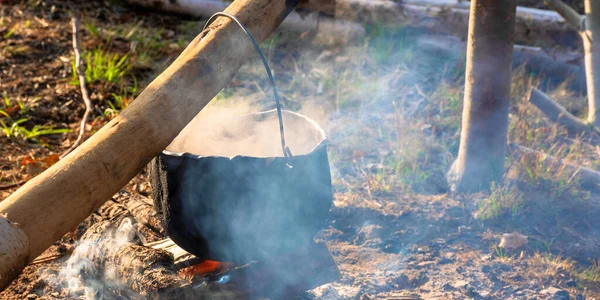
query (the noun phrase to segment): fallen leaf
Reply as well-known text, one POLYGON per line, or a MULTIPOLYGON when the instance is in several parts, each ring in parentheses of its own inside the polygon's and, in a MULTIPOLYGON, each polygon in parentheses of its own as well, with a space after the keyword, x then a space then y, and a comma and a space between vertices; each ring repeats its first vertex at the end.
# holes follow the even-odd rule
POLYGON ((49 155, 40 161, 44 164, 45 169, 46 168, 49 168, 60 160, 60 156, 56 154, 53 154, 49 155))
POLYGON ((521 234, 517 232, 512 232, 514 233, 506 233, 502 235, 499 247, 506 249, 517 249, 526 245, 527 245, 528 241, 528 237, 521 234))

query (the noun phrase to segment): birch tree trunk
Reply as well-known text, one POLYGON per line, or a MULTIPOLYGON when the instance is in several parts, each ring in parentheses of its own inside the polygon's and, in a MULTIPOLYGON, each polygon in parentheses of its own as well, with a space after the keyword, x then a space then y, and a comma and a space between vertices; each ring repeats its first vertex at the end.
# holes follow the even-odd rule
POLYGON ((596 0, 585 0, 585 12, 586 16, 585 23, 585 30, 582 35, 585 53, 585 62, 588 102, 588 123, 595 126, 600 126, 600 94, 600 75, 597 73, 600 73, 600 1, 596 0))
POLYGON ((503 175, 505 152, 507 137, 511 76, 511 69, 516 10, 516 0, 499 1, 491 0, 472 0, 470 10, 465 89, 460 146, 458 156, 448 173, 448 182, 452 190, 456 192, 468 192, 489 189, 492 181, 500 181, 503 175))

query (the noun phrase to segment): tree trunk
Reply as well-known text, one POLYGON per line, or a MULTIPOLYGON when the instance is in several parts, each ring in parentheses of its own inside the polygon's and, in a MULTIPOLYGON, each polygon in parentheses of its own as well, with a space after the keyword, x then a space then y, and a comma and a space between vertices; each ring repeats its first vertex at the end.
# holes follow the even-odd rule
POLYGON ((585 63, 588 97, 588 105, 589 109, 588 114, 588 122, 595 126, 600 126, 600 94, 600 75, 596 74, 600 71, 600 1, 596 0, 585 0, 585 9, 586 17, 585 21, 586 25, 585 32, 582 33, 582 37, 585 51, 585 63), (598 36, 598 40, 594 38, 598 36))
POLYGON ((516 0, 501 1, 487 0, 472 0, 471 5, 469 27, 464 104, 459 152, 456 160, 448 173, 448 181, 453 191, 458 192, 478 191, 488 189, 493 181, 500 181, 503 175, 505 152, 507 137, 511 76, 512 53, 514 41, 514 29, 516 9, 516 0))
MULTIPOLYGON (((6 247, 7 237, 17 236, 21 229, 26 234, 29 245, 18 249, 18 255, 2 256, 0 260, 0 289, 4 288, 18 272, 9 271, 22 269, 27 261, 31 261, 66 233, 73 229, 126 184, 172 141, 186 125, 233 77, 239 68, 255 50, 245 34, 234 21, 227 18, 219 18, 208 28, 197 36, 176 60, 143 91, 130 106, 74 151, 50 168, 28 182, 13 194, 0 203, 0 215, 13 222, 12 227, 2 226, 0 233, 0 251, 6 247)), ((259 43, 270 35, 294 7, 297 1, 291 0, 237 0, 224 11, 237 17, 248 29, 259 43)), ((7 246, 16 248, 28 244, 19 242, 7 246)))

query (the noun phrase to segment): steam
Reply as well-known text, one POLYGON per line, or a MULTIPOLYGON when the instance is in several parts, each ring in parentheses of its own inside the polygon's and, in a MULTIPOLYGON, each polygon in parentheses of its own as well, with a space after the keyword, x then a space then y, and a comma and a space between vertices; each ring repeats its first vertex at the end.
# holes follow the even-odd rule
MULTIPOLYGON (((226 106, 220 105, 211 105, 202 110, 184 129, 172 143, 167 147, 167 151, 178 152, 184 152, 202 156, 210 156, 233 157, 239 155, 255 157, 281 157, 282 155, 279 126, 277 115, 274 110, 262 113, 257 109, 252 109, 247 105, 226 106)), ((286 142, 293 154, 307 154, 319 144, 325 138, 324 133, 317 124, 311 120, 300 115, 284 111, 283 118, 286 142)))

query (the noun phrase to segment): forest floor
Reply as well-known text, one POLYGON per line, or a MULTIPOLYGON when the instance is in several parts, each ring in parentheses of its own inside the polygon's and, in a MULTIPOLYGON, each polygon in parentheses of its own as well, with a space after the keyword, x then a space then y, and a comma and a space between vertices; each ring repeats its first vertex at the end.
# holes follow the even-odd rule
MULTIPOLYGON (((457 196, 448 192, 445 174, 458 152, 464 81, 464 62, 419 48, 420 40, 434 38, 416 29, 370 26, 364 38, 342 41, 325 33, 278 31, 262 45, 275 75, 286 108, 309 116, 326 128, 335 199, 327 226, 316 238, 326 242, 342 274, 342 279, 304 294, 305 299, 600 299, 600 194, 586 188, 559 167, 550 169, 539 157, 516 157, 508 153, 505 184, 493 186, 491 192, 457 196), (516 232, 528 237, 528 243, 514 250, 498 247, 503 234, 516 232)), ((0 106, 0 200, 7 198, 22 183, 52 165, 77 137, 79 122, 85 109, 72 67, 73 58, 69 10, 77 12, 81 20, 82 49, 87 68, 86 79, 95 109, 85 137, 89 137, 129 104, 142 89, 174 59, 201 28, 203 21, 130 9, 100 1, 30 1, 26 4, 0 5, 0 92, 4 93, 0 106)), ((530 88, 541 80, 518 67, 513 74, 509 141, 594 169, 600 168, 600 139, 572 136, 543 117, 527 100, 530 88)), ((111 206, 124 205, 122 194, 106 205, 41 256, 61 256, 48 262, 32 265, 0 295, 1 299, 72 298, 86 297, 69 290, 67 282, 48 280, 49 274, 59 275, 82 233, 90 224, 109 217, 111 206)), ((251 56, 231 83, 211 103, 246 112, 273 108, 268 79, 257 56, 251 56)), ((586 101, 579 91, 570 91, 563 87, 549 93, 577 116, 586 116, 586 101)), ((122 190, 146 199, 151 193, 146 170, 142 172, 122 190)))

